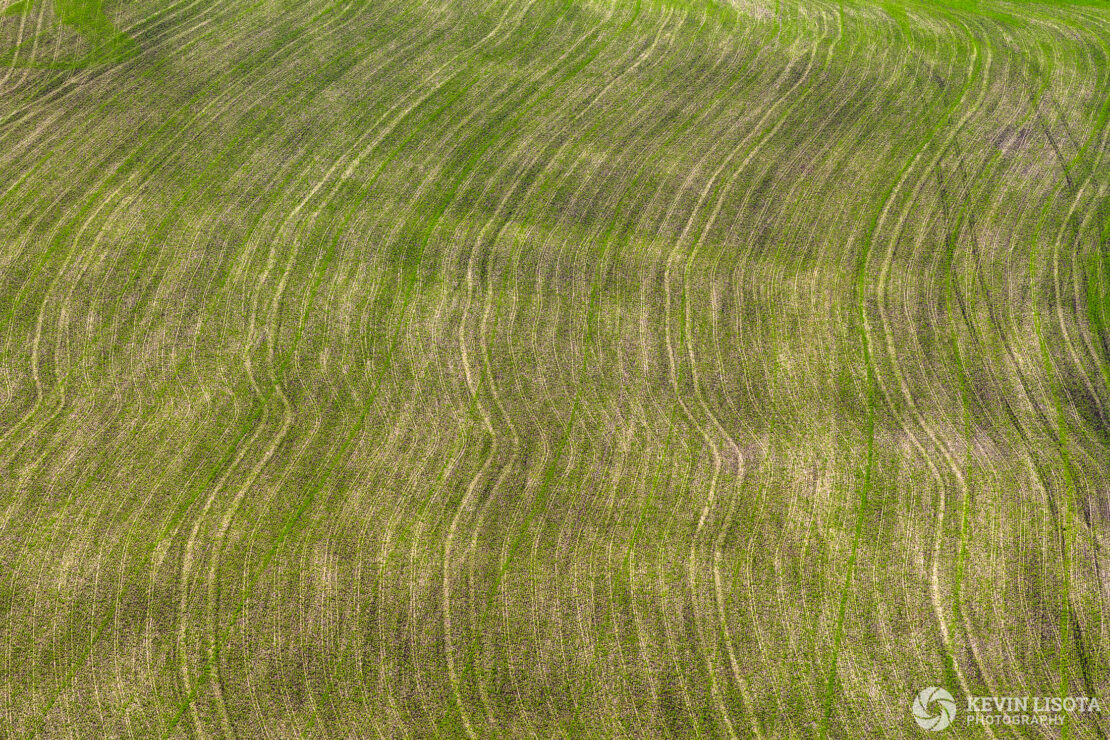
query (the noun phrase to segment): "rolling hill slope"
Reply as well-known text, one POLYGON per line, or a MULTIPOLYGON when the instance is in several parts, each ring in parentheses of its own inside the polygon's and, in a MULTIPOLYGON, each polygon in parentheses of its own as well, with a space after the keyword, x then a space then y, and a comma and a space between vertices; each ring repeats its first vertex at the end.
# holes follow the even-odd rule
MULTIPOLYGON (((1110 247, 1110 5, 1094 4, 620 0, 351 1, 21 0, 0 18, 0 735, 15 737, 918 737, 910 702, 929 685, 963 696, 1110 696, 1110 247)), ((957 737, 1106 737, 1110 719, 1069 713, 1062 727, 967 726, 958 714, 957 737)))

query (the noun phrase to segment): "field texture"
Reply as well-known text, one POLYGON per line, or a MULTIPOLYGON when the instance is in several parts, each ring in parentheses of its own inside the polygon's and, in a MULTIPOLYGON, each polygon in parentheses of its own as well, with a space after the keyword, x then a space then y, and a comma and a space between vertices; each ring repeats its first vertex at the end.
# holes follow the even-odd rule
POLYGON ((927 685, 965 695, 1095 696, 1108 710, 1045 727, 951 726, 949 737, 1106 737, 1110 727, 1110 534, 1110 5, 994 2, 974 4, 785 0, 0 0, 0 736, 57 738, 516 737, 921 737, 910 702, 927 685))

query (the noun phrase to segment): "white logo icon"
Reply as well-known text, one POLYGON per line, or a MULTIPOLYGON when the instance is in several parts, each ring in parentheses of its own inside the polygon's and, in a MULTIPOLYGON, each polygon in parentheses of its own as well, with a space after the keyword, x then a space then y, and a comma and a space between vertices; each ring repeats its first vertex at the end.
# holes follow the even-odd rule
POLYGON ((947 690, 937 687, 928 687, 918 693, 913 703, 912 709, 915 720, 920 727, 926 730, 935 731, 945 730, 955 718, 956 710, 956 704, 953 697, 947 690))

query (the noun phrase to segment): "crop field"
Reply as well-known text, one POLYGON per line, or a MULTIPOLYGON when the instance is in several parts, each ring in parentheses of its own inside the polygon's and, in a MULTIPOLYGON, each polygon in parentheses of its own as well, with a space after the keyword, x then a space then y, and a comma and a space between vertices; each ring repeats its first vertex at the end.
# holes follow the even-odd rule
POLYGON ((0 738, 719 738, 1108 737, 1110 722, 1110 4, 1084 3, 755 0, 0 0, 0 738), (977 722, 969 696, 1097 697, 1104 711, 1062 713, 1048 725, 977 722), (953 725, 924 727, 910 708, 926 686, 956 697, 953 725))

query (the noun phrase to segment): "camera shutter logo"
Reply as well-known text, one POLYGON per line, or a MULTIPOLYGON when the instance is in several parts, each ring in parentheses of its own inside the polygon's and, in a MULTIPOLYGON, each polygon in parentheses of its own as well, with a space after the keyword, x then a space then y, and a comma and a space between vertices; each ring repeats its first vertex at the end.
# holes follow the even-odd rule
POLYGON ((955 718, 956 712, 956 704, 953 697, 947 690, 937 687, 929 687, 922 690, 917 694, 913 703, 912 709, 915 720, 922 729, 933 731, 939 731, 948 727, 955 718))

